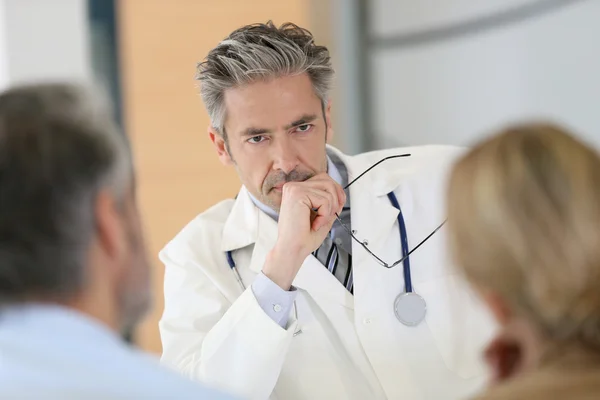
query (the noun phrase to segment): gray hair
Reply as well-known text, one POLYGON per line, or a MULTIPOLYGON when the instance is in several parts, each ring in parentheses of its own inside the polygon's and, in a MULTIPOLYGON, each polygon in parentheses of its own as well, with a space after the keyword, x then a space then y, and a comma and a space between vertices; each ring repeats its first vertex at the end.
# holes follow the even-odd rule
POLYGON ((260 80, 307 73, 312 83, 315 93, 320 99, 323 105, 328 101, 334 75, 327 47, 316 45, 310 32, 291 23, 285 23, 278 28, 270 21, 265 24, 248 25, 238 29, 232 33, 210 52, 204 61, 198 64, 196 79, 201 82, 201 95, 214 129, 225 137, 224 124, 226 113, 224 102, 224 93, 228 89, 260 80))
POLYGON ((65 299, 79 292, 86 282, 85 263, 90 243, 95 233, 96 225, 94 208, 97 192, 106 189, 113 191, 117 201, 123 200, 132 186, 133 173, 127 140, 115 126, 107 102, 80 86, 56 83, 48 83, 15 87, 0 94, 0 304, 43 298, 65 299))

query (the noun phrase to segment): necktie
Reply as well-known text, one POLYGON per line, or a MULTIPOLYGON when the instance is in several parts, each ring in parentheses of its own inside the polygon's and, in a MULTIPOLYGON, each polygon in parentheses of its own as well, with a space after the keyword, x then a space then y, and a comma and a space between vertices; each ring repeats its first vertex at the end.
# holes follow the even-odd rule
MULTIPOLYGON (((353 294, 352 250, 352 240, 349 234, 340 223, 337 219, 333 225, 331 230, 320 247, 313 253, 318 260, 327 268, 349 292, 353 294)), ((346 167, 340 158, 333 152, 328 152, 329 157, 341 176, 341 183, 343 187, 348 181, 348 175, 346 167)), ((343 223, 349 230, 351 225, 350 210, 350 196, 348 191, 346 191, 346 202, 339 216, 343 223)))
MULTIPOLYGON (((319 261, 335 276, 346 289, 353 293, 352 257, 351 254, 351 244, 350 240, 344 240, 348 235, 337 220, 333 226, 329 234, 314 254, 319 261)), ((340 218, 346 226, 350 226, 350 208, 345 206, 340 216, 340 218)))

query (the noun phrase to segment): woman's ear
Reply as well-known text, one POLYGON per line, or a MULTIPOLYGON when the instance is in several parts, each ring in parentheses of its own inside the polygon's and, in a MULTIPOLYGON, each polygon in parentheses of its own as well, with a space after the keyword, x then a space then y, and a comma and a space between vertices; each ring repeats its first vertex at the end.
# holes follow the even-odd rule
POLYGON ((219 159, 224 165, 229 166, 233 164, 233 161, 230 154, 229 155, 229 150, 226 142, 223 136, 214 129, 211 124, 209 124, 208 131, 209 137, 215 148, 217 152, 219 159))
POLYGON ((492 291, 486 290, 480 290, 481 296, 486 305, 491 312, 497 322, 501 325, 506 325, 512 316, 511 310, 507 303, 501 296, 496 293, 492 291))

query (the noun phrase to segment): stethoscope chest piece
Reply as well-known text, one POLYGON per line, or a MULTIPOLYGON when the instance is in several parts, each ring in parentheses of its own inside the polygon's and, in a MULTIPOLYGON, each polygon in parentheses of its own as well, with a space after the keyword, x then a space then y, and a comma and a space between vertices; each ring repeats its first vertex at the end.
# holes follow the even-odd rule
POLYGON ((404 292, 397 296, 394 303, 394 311, 397 318, 400 322, 407 326, 415 326, 421 323, 425 319, 427 306, 423 297, 414 292, 404 292))

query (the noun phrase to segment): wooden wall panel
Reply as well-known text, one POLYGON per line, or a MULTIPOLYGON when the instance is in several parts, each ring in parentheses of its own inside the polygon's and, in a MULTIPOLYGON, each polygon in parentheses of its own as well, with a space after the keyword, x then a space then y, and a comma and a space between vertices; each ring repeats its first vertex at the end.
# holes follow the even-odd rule
POLYGON ((231 31, 242 25, 271 19, 278 23, 290 21, 307 26, 309 0, 119 0, 119 27, 125 127, 131 138, 137 167, 141 211, 144 218, 149 248, 153 262, 155 302, 152 312, 135 334, 135 341, 145 350, 159 353, 161 348, 157 324, 163 309, 163 267, 157 258, 158 251, 193 217, 221 199, 234 196, 239 187, 239 182, 232 169, 227 169, 220 164, 206 134, 208 119, 200 99, 193 79, 196 63, 204 58, 207 52, 231 31))

